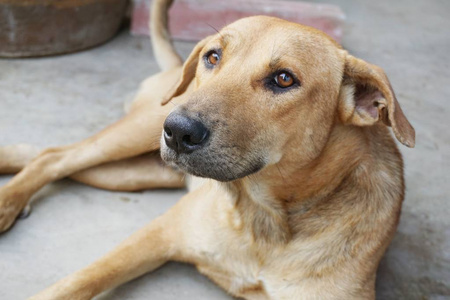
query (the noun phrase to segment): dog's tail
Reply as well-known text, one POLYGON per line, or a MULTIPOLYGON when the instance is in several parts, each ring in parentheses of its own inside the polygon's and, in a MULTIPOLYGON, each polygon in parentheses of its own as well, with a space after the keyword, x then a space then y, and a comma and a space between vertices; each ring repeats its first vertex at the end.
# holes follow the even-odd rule
POLYGON ((174 0, 153 0, 151 11, 150 25, 151 39, 154 55, 158 64, 163 71, 183 65, 182 59, 176 51, 171 40, 168 28, 168 11, 174 0))

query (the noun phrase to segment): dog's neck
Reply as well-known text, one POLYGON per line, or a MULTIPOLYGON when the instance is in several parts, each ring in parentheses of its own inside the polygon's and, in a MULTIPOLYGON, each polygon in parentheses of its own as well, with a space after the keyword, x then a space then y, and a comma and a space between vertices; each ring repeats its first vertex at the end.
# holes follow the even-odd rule
POLYGON ((305 165, 298 164, 300 153, 292 153, 286 152, 278 163, 267 167, 255 174, 228 184, 228 192, 233 193, 236 200, 236 206, 244 223, 251 232, 255 240, 270 243, 287 243, 295 233, 289 223, 291 212, 291 207, 295 206, 297 214, 302 212, 302 205, 310 207, 315 205, 315 202, 325 198, 336 190, 344 179, 358 164, 368 149, 364 136, 359 129, 353 130, 341 126, 336 128, 330 136, 326 145, 317 157, 305 165))

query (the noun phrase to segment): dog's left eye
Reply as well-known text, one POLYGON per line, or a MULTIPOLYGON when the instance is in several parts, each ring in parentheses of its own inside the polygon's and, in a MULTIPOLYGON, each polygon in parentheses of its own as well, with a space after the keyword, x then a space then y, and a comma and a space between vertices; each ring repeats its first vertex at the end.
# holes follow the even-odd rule
POLYGON ((274 93, 283 93, 300 86, 300 82, 294 74, 287 70, 279 70, 269 75, 265 80, 265 87, 270 90, 274 93))
POLYGON ((294 77, 288 72, 283 71, 275 75, 274 80, 277 85, 282 88, 286 88, 292 86, 294 83, 294 77))

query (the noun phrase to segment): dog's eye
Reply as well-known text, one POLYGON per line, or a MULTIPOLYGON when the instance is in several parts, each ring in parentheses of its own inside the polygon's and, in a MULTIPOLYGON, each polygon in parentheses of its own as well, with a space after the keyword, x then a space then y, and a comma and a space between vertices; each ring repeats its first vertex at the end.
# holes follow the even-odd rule
POLYGON ((213 66, 217 65, 220 59, 220 54, 217 52, 213 50, 213 51, 208 52, 206 56, 206 62, 211 66, 213 66))
POLYGON ((274 80, 278 86, 282 88, 286 88, 292 86, 294 83, 294 78, 289 72, 283 71, 275 75, 274 80))
POLYGON ((270 75, 264 79, 264 84, 265 88, 271 91, 276 94, 280 93, 284 93, 301 86, 301 84, 297 77, 290 71, 286 69, 282 69, 275 72, 270 75))

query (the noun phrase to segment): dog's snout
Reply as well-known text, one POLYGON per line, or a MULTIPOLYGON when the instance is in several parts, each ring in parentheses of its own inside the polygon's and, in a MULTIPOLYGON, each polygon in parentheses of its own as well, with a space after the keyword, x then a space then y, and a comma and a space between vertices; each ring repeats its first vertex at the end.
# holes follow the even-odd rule
POLYGON ((164 138, 167 146, 179 153, 189 153, 202 147, 207 139, 209 132, 207 128, 199 121, 193 119, 183 114, 174 112, 167 117, 164 123, 164 138))

